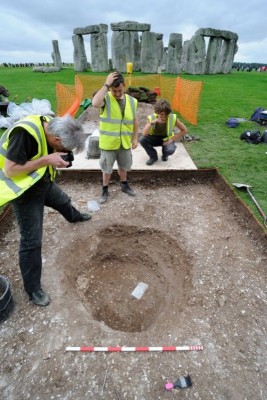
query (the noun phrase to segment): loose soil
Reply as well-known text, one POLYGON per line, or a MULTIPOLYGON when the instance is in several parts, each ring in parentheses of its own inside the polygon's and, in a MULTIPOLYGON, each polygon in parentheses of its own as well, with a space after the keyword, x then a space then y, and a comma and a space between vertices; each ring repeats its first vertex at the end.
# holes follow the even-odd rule
MULTIPOLYGON (((248 400, 267 399, 266 370, 266 235, 260 240, 233 200, 211 180, 165 180, 160 171, 149 178, 135 179, 134 171, 129 176, 129 181, 137 193, 136 197, 130 197, 121 192, 115 171, 110 190, 109 201, 93 214, 90 221, 70 225, 56 212, 46 208, 44 220, 42 287, 49 292, 52 300, 48 307, 42 308, 32 305, 24 291, 18 265, 19 232, 12 213, 0 222, 0 272, 11 281, 14 304, 14 310, 0 326, 1 342, 0 388, 2 400, 95 399, 153 400, 157 399, 248 400), (203 351, 93 353, 67 352, 67 346, 180 346, 185 345, 204 345, 203 351), (189 374, 193 384, 190 388, 165 391, 164 384, 189 374), (140 300, 131 295, 140 281, 149 285, 140 300)), ((79 179, 69 178, 66 172, 60 179, 60 185, 71 197, 74 205, 82 211, 87 211, 87 201, 98 199, 101 191, 101 174, 96 173, 92 179, 84 173, 79 179)))

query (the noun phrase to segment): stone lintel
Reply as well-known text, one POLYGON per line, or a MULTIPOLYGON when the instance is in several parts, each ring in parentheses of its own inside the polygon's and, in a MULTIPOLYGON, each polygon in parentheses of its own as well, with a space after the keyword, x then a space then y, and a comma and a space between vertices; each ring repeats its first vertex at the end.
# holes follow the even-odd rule
POLYGON ((229 31, 216 29, 210 28, 201 28, 196 31, 195 35, 199 35, 211 37, 220 37, 227 40, 233 40, 237 41, 238 40, 238 36, 236 33, 229 31))
POLYGON ((99 33, 107 33, 108 31, 108 25, 104 24, 99 24, 97 25, 92 25, 84 27, 79 27, 74 29, 73 32, 74 34, 81 35, 99 33))
POLYGON ((151 27, 151 25, 150 24, 140 23, 133 21, 123 21, 125 22, 112 23, 110 24, 112 32, 113 31, 138 31, 142 32, 146 31, 150 31, 151 27))

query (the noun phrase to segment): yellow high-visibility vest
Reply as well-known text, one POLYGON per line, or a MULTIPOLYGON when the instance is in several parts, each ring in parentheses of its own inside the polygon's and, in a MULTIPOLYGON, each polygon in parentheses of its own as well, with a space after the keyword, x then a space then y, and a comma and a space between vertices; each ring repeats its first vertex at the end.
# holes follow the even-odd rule
MULTIPOLYGON (((23 173, 11 178, 7 178, 4 173, 4 167, 10 135, 15 127, 19 127, 23 128, 34 137, 38 145, 38 153, 30 160, 34 160, 48 154, 47 141, 41 121, 40 116, 35 115, 26 117, 18 121, 5 131, 0 140, 0 206, 18 197, 28 189, 42 177, 45 173, 47 166, 42 167, 35 171, 33 171, 27 174, 23 173)), ((53 167, 49 165, 50 179, 54 181, 56 173, 53 167)), ((53 118, 48 116, 43 116, 43 119, 48 122, 53 118)))
POLYGON ((116 150, 122 147, 126 149, 131 148, 132 138, 134 130, 134 121, 136 114, 138 101, 130 95, 125 94, 125 106, 124 115, 122 115, 120 107, 117 101, 109 91, 105 97, 105 106, 103 111, 100 115, 100 123, 99 148, 105 150, 116 150))
MULTIPOLYGON (((167 130, 166 132, 167 138, 163 139, 165 141, 174 136, 174 128, 176 124, 177 119, 177 115, 172 113, 170 113, 167 118, 167 130)), ((149 123, 150 122, 158 117, 159 116, 155 113, 154 113, 148 116, 149 123)), ((155 126, 151 126, 149 133, 151 135, 155 134, 155 126)))

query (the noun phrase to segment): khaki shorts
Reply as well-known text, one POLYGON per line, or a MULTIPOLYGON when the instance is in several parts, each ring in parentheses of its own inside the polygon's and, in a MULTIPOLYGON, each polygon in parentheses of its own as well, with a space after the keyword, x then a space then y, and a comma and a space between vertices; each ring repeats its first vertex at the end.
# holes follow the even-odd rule
POLYGON ((121 148, 117 150, 101 150, 100 163, 100 167, 102 172, 104 173, 111 174, 113 170, 113 167, 116 160, 117 162, 118 168, 124 170, 129 171, 131 170, 132 162, 132 153, 131 149, 127 149, 121 148))

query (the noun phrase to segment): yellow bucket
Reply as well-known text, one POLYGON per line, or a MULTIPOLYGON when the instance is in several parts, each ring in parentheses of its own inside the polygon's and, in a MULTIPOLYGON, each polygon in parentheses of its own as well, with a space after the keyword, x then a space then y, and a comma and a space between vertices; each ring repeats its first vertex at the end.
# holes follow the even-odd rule
POLYGON ((133 64, 129 62, 126 64, 127 70, 127 74, 131 74, 133 70, 133 64))

